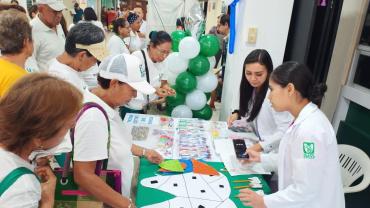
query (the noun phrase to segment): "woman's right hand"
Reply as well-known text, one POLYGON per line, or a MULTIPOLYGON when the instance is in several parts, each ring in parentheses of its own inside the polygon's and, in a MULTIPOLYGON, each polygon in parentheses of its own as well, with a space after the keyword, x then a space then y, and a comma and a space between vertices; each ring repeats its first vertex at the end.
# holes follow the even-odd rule
POLYGON ((237 114, 239 113, 234 113, 230 116, 229 117, 227 121, 228 127, 230 127, 235 120, 237 120, 239 115, 237 114))
POLYGON ((40 177, 41 181, 41 188, 42 192, 41 201, 41 207, 53 207, 54 201, 56 182, 56 177, 49 166, 40 166, 35 168, 35 173, 40 177))
POLYGON ((261 153, 259 152, 248 148, 246 152, 247 155, 248 153, 249 157, 247 161, 248 162, 261 162, 261 153))
POLYGON ((244 165, 248 164, 261 162, 260 152, 253 150, 248 148, 246 152, 244 153, 245 155, 248 154, 248 155, 247 159, 239 159, 239 162, 241 162, 241 164, 246 164, 244 165))

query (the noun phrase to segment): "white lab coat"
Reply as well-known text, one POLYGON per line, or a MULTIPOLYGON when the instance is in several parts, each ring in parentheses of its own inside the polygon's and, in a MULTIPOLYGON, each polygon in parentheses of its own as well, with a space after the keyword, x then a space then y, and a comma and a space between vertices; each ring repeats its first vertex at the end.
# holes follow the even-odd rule
POLYGON ((279 191, 273 194, 264 196, 264 200, 266 207, 271 208, 344 208, 345 204, 340 172, 337 143, 334 131, 330 123, 326 117, 318 108, 315 104, 309 103, 304 107, 295 121, 289 128, 280 143, 278 154, 272 154, 262 155, 261 160, 263 164, 276 165, 276 157, 278 162, 279 191))
MULTIPOLYGON (((260 144, 265 152, 269 152, 273 150, 277 150, 281 139, 284 134, 293 120, 293 116, 288 112, 276 112, 272 107, 270 102, 267 97, 268 93, 267 91, 266 97, 257 116, 253 121, 252 124, 254 128, 254 133, 261 139, 260 144)), ((241 118, 247 122, 246 119, 248 118, 241 118)))

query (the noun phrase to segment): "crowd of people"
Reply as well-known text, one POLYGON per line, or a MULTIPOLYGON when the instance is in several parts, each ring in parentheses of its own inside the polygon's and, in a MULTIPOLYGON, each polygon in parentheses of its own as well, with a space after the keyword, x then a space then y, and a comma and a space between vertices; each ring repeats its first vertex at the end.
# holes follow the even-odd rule
MULTIPOLYGON (((137 7, 130 11, 121 8, 113 17, 103 8, 101 23, 92 8, 81 9, 78 4, 74 4, 73 23, 70 27, 62 26, 64 5, 61 0, 38 0, 37 5, 28 9, 28 17, 25 9, 15 3, 0 6, 0 156, 2 163, 0 170, 0 207, 53 207, 57 180, 49 163, 50 157, 36 157, 41 154, 52 155, 63 145, 67 145, 72 152, 74 180, 79 187, 110 207, 136 207, 131 199, 135 194, 133 177, 135 172, 134 157, 144 157, 156 165, 164 160, 158 152, 134 144, 123 121, 127 112, 145 113, 155 105, 163 103, 166 97, 176 93, 168 83, 163 63, 171 51, 172 43, 171 36, 165 31, 147 31, 143 8, 137 7), (107 161, 107 169, 121 171, 121 193, 117 192, 96 174, 96 170, 101 161, 107 161), (106 25, 112 25, 112 34, 106 30, 106 25), (16 175, 16 179, 10 183, 3 183, 16 175)), ((322 84, 315 84, 311 72, 305 65, 295 62, 285 62, 274 69, 269 52, 263 49, 257 49, 246 55, 240 85, 240 105, 227 120, 229 127, 235 122, 243 123, 257 135, 260 141, 247 149, 248 158, 240 163, 259 162, 278 174, 278 191, 262 197, 249 189, 242 189, 237 197, 246 205, 256 208, 273 207, 344 207, 344 198, 341 182, 335 133, 330 123, 318 107, 327 87, 322 84), (308 153, 305 148, 314 149, 308 153)), ((225 14, 219 17, 217 26, 209 32, 219 36, 220 51, 216 58, 216 65, 221 63, 222 68, 219 79, 219 86, 223 85, 223 75, 227 72, 225 66, 229 28, 229 16, 225 14)), ((176 23, 177 30, 184 30, 184 18, 179 18, 176 23)), ((217 98, 216 90, 212 96, 211 105, 217 98)))

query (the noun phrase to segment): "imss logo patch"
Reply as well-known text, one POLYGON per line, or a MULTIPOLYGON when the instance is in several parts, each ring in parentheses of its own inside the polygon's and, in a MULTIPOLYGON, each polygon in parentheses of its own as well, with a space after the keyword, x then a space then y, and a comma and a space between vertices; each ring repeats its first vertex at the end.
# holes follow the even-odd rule
POLYGON ((314 159, 315 157, 315 144, 312 142, 303 142, 303 154, 305 159, 314 159))
POLYGON ((140 64, 139 69, 140 67, 140 75, 142 78, 146 76, 145 68, 143 64, 140 64))

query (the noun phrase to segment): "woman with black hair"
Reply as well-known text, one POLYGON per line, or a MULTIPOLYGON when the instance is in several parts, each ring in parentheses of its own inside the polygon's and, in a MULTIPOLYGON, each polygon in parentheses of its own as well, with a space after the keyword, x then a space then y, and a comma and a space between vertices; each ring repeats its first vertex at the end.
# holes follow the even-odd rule
POLYGON ((97 16, 93 8, 89 7, 87 7, 83 12, 83 20, 79 21, 76 23, 70 25, 68 29, 68 30, 72 30, 71 29, 74 25, 78 23, 85 22, 91 23, 97 26, 103 30, 105 32, 104 26, 103 26, 102 22, 98 21, 97 16))
POLYGON ((179 17, 181 18, 177 18, 176 21, 176 30, 180 30, 185 31, 185 17, 179 17))
POLYGON ((119 18, 113 21, 113 31, 114 33, 109 40, 107 45, 110 52, 110 55, 122 54, 123 53, 130 54, 130 52, 128 48, 128 43, 125 42, 124 38, 126 38, 130 36, 130 32, 131 30, 129 24, 126 20, 122 18, 119 18))
POLYGON ((287 112, 275 112, 272 108, 270 103, 267 98, 268 90, 268 81, 273 68, 272 60, 268 52, 263 49, 257 49, 248 54, 243 65, 244 66, 242 79, 240 85, 240 93, 239 110, 235 110, 232 115, 228 119, 228 126, 241 125, 254 132, 259 139, 258 143, 247 149, 269 152, 273 150, 277 149, 281 138, 285 132, 292 120, 291 115, 287 112), (236 122, 239 118, 241 120, 236 122))
POLYGON ((83 23, 84 22, 89 22, 97 26, 103 30, 104 32, 104 27, 102 23, 99 20, 98 22, 97 16, 93 8, 89 7, 88 7, 86 8, 85 8, 83 17, 84 17, 83 23))
POLYGON ((133 52, 138 51, 145 48, 145 35, 144 35, 139 31, 142 23, 142 18, 138 15, 136 13, 130 12, 127 18, 127 20, 129 23, 131 30, 130 35, 129 37, 125 39, 125 42, 129 44, 129 48, 130 52, 133 52))
POLYGON ((337 143, 335 133, 331 124, 327 118, 320 110, 317 106, 321 101, 326 89, 326 84, 314 84, 312 73, 309 70, 305 65, 294 62, 286 62, 278 67, 272 72, 269 85, 271 91, 268 97, 271 102, 274 109, 279 112, 286 111, 290 112, 294 117, 294 121, 290 126, 281 141, 278 154, 269 154, 265 155, 252 150, 248 152, 250 158, 247 162, 260 162, 270 169, 274 169, 278 168, 279 184, 279 191, 271 195, 261 196, 248 189, 241 190, 238 196, 245 205, 257 208, 262 208, 266 207, 273 208, 291 208, 295 207, 310 208, 332 207, 341 208, 345 208, 344 195, 342 186, 337 143))
POLYGON ((168 85, 167 80, 164 76, 164 72, 160 70, 165 68, 162 63, 171 51, 172 41, 170 36, 167 32, 163 31, 152 31, 149 35, 150 43, 146 49, 135 52, 131 54, 137 56, 141 60, 143 64, 142 69, 145 74, 148 81, 156 90, 156 94, 148 96, 143 95, 138 93, 137 97, 133 99, 127 104, 119 109, 123 120, 126 113, 145 113, 145 112, 150 104, 159 104, 165 100, 158 97, 163 98, 175 94, 175 91, 168 85))

